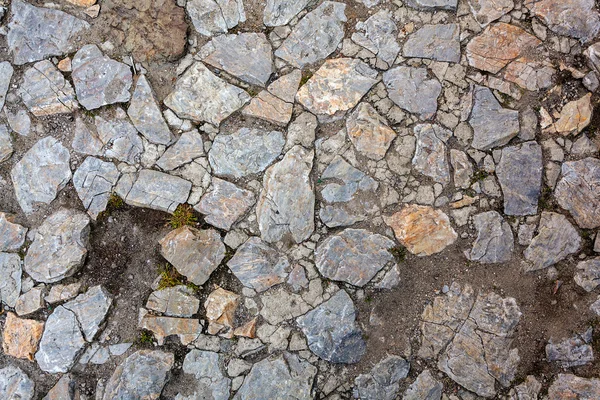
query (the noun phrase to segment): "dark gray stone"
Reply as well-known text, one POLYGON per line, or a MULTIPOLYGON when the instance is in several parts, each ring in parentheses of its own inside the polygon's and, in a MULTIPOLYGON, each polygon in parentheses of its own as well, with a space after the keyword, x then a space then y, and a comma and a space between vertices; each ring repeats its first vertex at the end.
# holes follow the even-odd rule
POLYGON ((375 365, 369 373, 360 375, 355 379, 353 393, 355 398, 367 400, 393 400, 397 398, 399 389, 399 382, 407 377, 411 364, 404 359, 394 355, 390 355, 375 365))
POLYGON ((488 87, 475 86, 473 93, 473 106, 469 120, 469 123, 473 129, 473 139, 471 146, 480 150, 487 150, 496 147, 502 146, 506 144, 519 133, 519 112, 517 111, 503 108, 488 87))
POLYGON ((576 335, 572 337, 556 343, 551 338, 545 349, 546 353, 546 357, 549 362, 556 362, 560 364, 562 368, 569 368, 584 365, 594 361, 594 356, 591 343, 592 339, 592 328, 590 327, 585 333, 576 335))
POLYGON ((574 280, 576 284, 577 284, 588 292, 590 292, 600 285, 600 257, 580 262, 577 265, 577 269, 574 276, 574 280))
POLYGON ((467 258, 473 261, 477 261, 484 264, 491 263, 498 263, 510 261, 514 247, 514 237, 510 225, 503 219, 502 215, 495 211, 490 211, 478 214, 473 217, 474 226, 477 231, 477 237, 473 244, 473 248, 467 254, 467 258))
POLYGON ((403 57, 411 57, 431 59, 438 61, 458 63, 461 55, 460 48, 460 29, 458 24, 439 24, 435 25, 425 25, 414 33, 409 36, 403 47, 403 57))

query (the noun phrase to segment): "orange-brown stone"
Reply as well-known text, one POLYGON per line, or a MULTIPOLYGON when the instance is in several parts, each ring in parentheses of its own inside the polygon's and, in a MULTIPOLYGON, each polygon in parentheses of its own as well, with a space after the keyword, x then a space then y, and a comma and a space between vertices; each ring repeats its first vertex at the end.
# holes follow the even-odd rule
POLYGON ((13 357, 25 359, 32 361, 42 335, 44 327, 44 323, 35 320, 18 318, 14 313, 8 312, 4 328, 3 337, 3 348, 5 353, 13 357))

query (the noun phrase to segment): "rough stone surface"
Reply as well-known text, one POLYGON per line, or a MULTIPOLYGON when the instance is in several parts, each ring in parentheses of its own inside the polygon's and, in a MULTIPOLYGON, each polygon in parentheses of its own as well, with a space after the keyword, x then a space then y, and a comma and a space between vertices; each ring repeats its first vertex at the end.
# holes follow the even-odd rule
POLYGON ((548 400, 579 399, 591 399, 600 397, 600 379, 591 379, 581 378, 571 374, 559 374, 548 390, 548 400))
POLYGON ((14 216, 8 214, 0 211, 0 252, 9 251, 17 251, 24 243, 26 234, 28 229, 14 222, 14 216))
POLYGON ((384 157, 393 140, 396 138, 397 134, 387 125, 387 121, 368 103, 361 103, 349 116, 346 121, 347 133, 351 141, 357 150, 369 158, 375 160, 379 160, 384 157))
POLYGON ((64 304, 63 307, 73 313, 77 320, 79 328, 83 334, 86 341, 92 342, 100 330, 100 326, 103 322, 112 304, 112 298, 106 289, 98 285, 91 288, 86 292, 78 296, 74 299, 64 304))
POLYGON ((530 263, 526 270, 532 271, 548 267, 562 260, 571 254, 575 253, 579 248, 581 244, 581 239, 577 231, 564 215, 551 212, 542 212, 540 222, 537 230, 539 234, 534 237, 530 244, 524 252, 524 256, 530 263))
POLYGON ((558 34, 573 37, 585 42, 593 40, 600 30, 600 15, 595 8, 595 3, 590 0, 572 0, 563 2, 555 0, 544 0, 538 1, 528 0, 524 2, 524 6, 544 21, 550 29, 558 34))
POLYGON ((416 114, 422 119, 429 119, 436 113, 438 105, 437 99, 441 92, 442 88, 440 82, 435 79, 428 79, 427 69, 400 66, 383 73, 383 81, 388 91, 389 98, 401 108, 411 113, 416 114))
POLYGON ((469 0, 468 2, 474 17, 481 26, 484 27, 508 13, 514 8, 514 4, 513 0, 502 0, 498 1, 484 0, 469 0))
POLYGON ((164 101, 165 105, 171 109, 181 118, 190 119, 197 122, 208 122, 217 126, 226 118, 250 100, 250 96, 243 90, 228 83, 215 75, 201 62, 196 62, 180 77, 176 83, 174 91, 170 93, 164 101))
POLYGON ((100 152, 104 157, 113 158, 131 164, 139 163, 143 148, 143 143, 135 128, 126 118, 123 110, 118 108, 116 118, 104 118, 100 116, 96 116, 94 120, 97 133, 97 138, 102 144, 102 148, 100 152))
POLYGON ((258 129, 242 128, 231 134, 219 134, 215 139, 209 153, 209 160, 215 174, 219 176, 229 176, 235 178, 240 178, 245 176, 262 172, 280 155, 285 143, 285 140, 282 133, 277 131, 267 131, 258 129))
POLYGON ((32 278, 39 282, 54 283, 73 275, 83 265, 87 252, 90 220, 86 214, 75 210, 62 208, 48 217, 36 231, 33 241, 24 259, 24 269, 32 278))
POLYGON ((554 131, 566 136, 572 133, 578 134, 591 123, 593 107, 591 103, 591 93, 589 93, 579 99, 571 101, 564 105, 560 113, 559 119, 546 130, 549 132, 554 132, 554 131))
POLYGON ((276 56, 288 62, 298 68, 302 68, 307 65, 314 63, 325 58, 335 51, 344 36, 344 24, 347 20, 345 13, 346 4, 337 2, 325 1, 318 7, 306 15, 294 28, 292 32, 286 39, 275 53, 276 56))
POLYGON ((314 230, 314 212, 315 196, 312 183, 309 175, 312 169, 314 155, 313 151, 309 151, 298 145, 288 151, 282 160, 267 169, 263 179, 263 188, 256 207, 256 214, 262 239, 268 242, 276 242, 289 234, 296 243, 300 243, 309 237, 314 230))
POLYGON ((441 211, 428 206, 422 206, 421 205, 407 205, 400 211, 388 217, 384 216, 384 222, 392 228, 398 241, 403 245, 412 253, 421 256, 430 255, 441 251, 448 246, 455 242, 458 236, 451 225, 448 216, 441 211))
POLYGON ((138 78, 127 112, 131 120, 138 131, 152 143, 168 145, 173 141, 173 136, 162 115, 161 111, 152 91, 152 89, 144 74, 138 78))
POLYGON ((119 398, 152 399, 158 399, 167 380, 168 374, 174 363, 174 358, 173 354, 161 351, 141 350, 130 356, 120 365, 115 370, 111 377, 107 382, 102 400, 109 400, 119 398))
POLYGON ((300 12, 305 9, 310 2, 310 0, 267 0, 265 8, 263 21, 265 26, 274 27, 286 25, 300 12))
POLYGON ((411 7, 423 10, 435 10, 439 9, 444 10, 456 10, 458 2, 457 0, 410 0, 406 3, 411 7))
POLYGON ((219 265, 225 255, 225 247, 218 232, 214 229, 200 230, 188 226, 184 226, 172 231, 160 240, 161 250, 161 254, 183 275, 190 281, 197 285, 202 285, 207 281, 211 274, 219 265))
MULTIPOLYGON (((442 395, 443 384, 434 378, 430 370, 427 369, 420 373, 416 379, 406 391, 403 398, 405 400, 440 400, 442 395)), ((523 400, 527 399, 519 399, 523 400)))
POLYGON ((18 254, 6 253, 0 252, 0 273, 3 278, 0 282, 0 300, 6 305, 10 307, 15 307, 21 291, 22 262, 18 254))
POLYGON ((190 317, 195 314, 196 314, 199 308, 200 302, 197 298, 193 296, 193 291, 187 287, 182 285, 177 286, 155 291, 151 293, 146 304, 146 308, 159 312, 168 316, 185 317, 190 317))
POLYGON ((477 237, 473 244, 473 249, 466 255, 470 260, 479 262, 484 264, 491 263, 500 263, 510 261, 514 248, 514 237, 510 226, 497 211, 488 211, 474 216, 473 220, 477 233, 477 237))
POLYGON ((24 371, 17 367, 10 365, 0 369, 0 398, 6 399, 25 400, 31 400, 34 395, 34 390, 35 384, 24 371))
POLYGON ((361 229, 346 229, 340 233, 329 237, 316 248, 315 255, 315 265, 325 278, 346 282, 352 285, 361 287, 368 283, 378 272, 388 265, 394 263, 394 256, 388 251, 396 245, 393 241, 383 236, 361 229))
POLYGON ((13 148, 12 139, 6 126, 3 123, 0 127, 0 163, 9 160, 13 152, 13 148))
POLYGON ((232 292, 216 286, 216 289, 210 293, 204 304, 206 310, 206 314, 209 324, 207 332, 210 334, 215 335, 225 330, 231 332, 233 326, 236 309, 239 303, 240 296, 232 292))
POLYGON ((335 363, 353 364, 359 361, 366 351, 366 345, 362 337, 362 333, 355 324, 356 313, 352 300, 344 290, 340 290, 328 300, 306 314, 297 319, 298 325, 306 336, 310 350, 320 358, 335 363))
POLYGON ((259 292, 262 292, 277 284, 284 282, 288 274, 290 267, 287 257, 268 245, 259 238, 253 237, 246 241, 243 245, 238 248, 234 256, 228 261, 227 265, 237 278, 241 281, 244 286, 249 287, 259 292))
POLYGON ((188 392, 194 391, 192 395, 186 396, 180 394, 174 399, 179 400, 190 400, 199 399, 226 400, 230 398, 229 393, 231 382, 220 370, 221 358, 218 353, 193 349, 186 356, 183 363, 183 372, 194 376, 193 389, 188 392))
POLYGON ((377 81, 377 73, 365 63, 359 60, 348 58, 339 58, 326 61, 297 93, 296 98, 305 108, 323 120, 339 119, 349 110, 355 106, 377 81))
POLYGON ((595 258, 589 260, 583 261, 577 264, 577 269, 574 278, 575 283, 582 287, 588 292, 590 292, 600 285, 600 258, 595 258))
POLYGON ((233 28, 240 23, 245 21, 246 17, 242 0, 191 0, 186 3, 186 10, 196 31, 205 36, 211 36, 222 33, 227 33, 228 30, 233 28))
POLYGON ((566 162, 562 164, 562 176, 556 187, 555 196, 560 206, 569 211, 577 223, 581 228, 588 229, 596 228, 600 226, 600 194, 598 190, 598 185, 600 185, 600 160, 596 158, 586 158, 582 160, 566 162))
POLYGON ((459 25, 455 24, 440 24, 436 25, 425 25, 414 33, 409 36, 403 47, 403 57, 411 57, 431 59, 438 61, 457 63, 460 61, 460 42, 459 38, 460 30, 459 25))
POLYGON ((164 345, 165 339, 172 336, 177 336, 181 344, 185 346, 197 339, 202 333, 203 328, 198 319, 185 318, 167 317, 144 314, 145 310, 142 309, 138 325, 138 328, 147 330, 151 332, 156 340, 157 344, 160 346, 164 345))
POLYGON ((200 134, 195 130, 192 131, 184 132, 177 141, 177 142, 168 147, 168 148, 158 160, 156 164, 158 167, 166 171, 170 171, 191 162, 197 158, 205 155, 203 140, 200 134))
POLYGON ((0 110, 4 108, 6 97, 14 71, 13 67, 8 61, 0 62, 0 110))
POLYGON ((450 182, 450 172, 447 157, 447 149, 445 142, 453 133, 437 125, 425 124, 414 126, 416 141, 416 147, 414 156, 412 162, 416 171, 433 179, 433 181, 441 184, 444 186, 450 182))
POLYGON ((594 361, 594 356, 591 343, 592 337, 592 328, 590 327, 586 333, 578 334, 570 338, 561 341, 557 343, 551 339, 545 349, 546 353, 546 357, 549 362, 558 362, 563 368, 567 368, 584 365, 594 361))
POLYGON ((3 349, 5 353, 13 357, 25 359, 32 361, 43 332, 44 323, 34 320, 18 318, 15 314, 9 312, 4 325, 3 336, 3 349))
POLYGON ((19 88, 19 92, 23 102, 34 116, 42 116, 73 112, 78 109, 78 104, 75 98, 75 93, 70 83, 64 77, 60 71, 48 59, 37 63, 25 71, 23 78, 23 82, 19 88))
POLYGON ((355 398, 365 399, 396 400, 399 390, 399 382, 407 377, 410 367, 410 363, 398 356, 391 355, 382 360, 374 366, 369 373, 360 375, 355 379, 353 393, 355 398))
POLYGON ((503 108, 491 91, 487 87, 475 86, 473 93, 473 106, 469 120, 469 123, 473 129, 473 139, 471 146, 480 150, 487 150, 507 144, 513 138, 519 133, 519 112, 517 111, 503 108))
POLYGON ((13 54, 13 60, 15 64, 20 65, 45 59, 51 56, 60 56, 74 50, 74 42, 78 35, 82 34, 89 27, 88 23, 62 11, 47 8, 35 7, 21 0, 14 0, 11 7, 12 17, 8 25, 7 43, 13 54))
POLYGON ((249 209, 255 202, 255 195, 250 191, 241 188, 232 183, 215 177, 212 181, 212 187, 202 198, 200 202, 195 207, 196 210, 205 215, 205 222, 224 230, 230 230, 232 225, 238 221, 249 209))
POLYGON ((538 202, 541 191, 543 163, 541 146, 534 142, 526 142, 519 145, 509 147, 505 147, 502 151, 501 159, 496 169, 496 173, 504 196, 504 213, 507 215, 527 215, 536 214, 538 210, 538 202))
POLYGON ((72 77, 79 102, 88 110, 95 109, 105 105, 130 101, 129 100, 131 96, 129 90, 132 84, 132 73, 129 66, 114 60, 104 55, 96 45, 86 45, 79 50, 72 59, 72 77))
POLYGON ((382 10, 369 17, 366 21, 357 23, 356 28, 357 32, 352 34, 352 40, 359 45, 376 55, 377 59, 383 62, 387 69, 395 62, 400 50, 400 47, 396 40, 398 28, 389 11, 382 10))
POLYGON ((73 175, 73 183, 78 195, 87 211, 90 216, 95 220, 99 214, 105 210, 113 187, 116 185, 120 174, 116 166, 112 163, 103 161, 94 157, 87 157, 73 175))
POLYGON ((70 157, 68 150, 56 139, 52 137, 46 137, 35 144, 24 155, 20 161, 15 164, 11 171, 11 176, 13 183, 16 197, 22 210, 28 214, 34 211, 34 207, 40 203, 49 204, 55 199, 59 191, 61 191, 71 178, 71 172, 69 163, 70 157))

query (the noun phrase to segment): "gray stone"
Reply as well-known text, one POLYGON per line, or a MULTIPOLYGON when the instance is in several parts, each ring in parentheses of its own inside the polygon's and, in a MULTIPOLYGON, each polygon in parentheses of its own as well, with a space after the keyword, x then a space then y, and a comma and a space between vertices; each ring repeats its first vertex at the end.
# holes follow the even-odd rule
POLYGON ((355 323, 356 315, 354 305, 352 300, 344 290, 340 290, 327 301, 297 319, 298 325, 306 336, 310 350, 320 358, 335 363, 353 364, 358 362, 366 352, 366 345, 361 332, 355 323))
POLYGON ((591 343, 592 335, 592 328, 590 327, 584 334, 577 334, 572 337, 556 343, 551 338, 545 349, 546 353, 546 357, 549 362, 556 362, 560 364, 563 369, 584 365, 594 361, 594 356, 591 343))
POLYGON ((188 226, 184 226, 170 232, 159 241, 161 248, 161 253, 177 270, 181 274, 187 277, 187 279, 197 285, 203 285, 208 279, 213 271, 218 267, 225 255, 225 247, 218 232, 214 229, 200 230, 188 226))
POLYGON ((21 291, 22 262, 18 254, 4 253, 0 251, 0 274, 3 278, 0 282, 0 300, 6 305, 10 307, 15 307, 16 303, 21 291))
POLYGON ((478 214, 473 217, 474 226, 477 231, 477 237, 473 244, 473 248, 467 254, 467 258, 473 261, 477 261, 484 264, 491 263, 500 263, 510 261, 514 247, 514 237, 510 225, 503 219, 502 215, 495 211, 489 211, 478 214))
POLYGON ((85 213, 71 209, 61 208, 44 220, 42 224, 35 232, 33 242, 30 246, 24 260, 24 269, 36 282, 53 283, 73 275, 84 263, 87 253, 90 219, 85 213))
POLYGON ((427 124, 422 124, 414 127, 416 142, 416 147, 414 156, 412 162, 416 171, 433 179, 436 183, 440 183, 445 187, 450 181, 450 172, 447 157, 447 148, 445 142, 452 134, 452 132, 437 125, 427 124))
POLYGON ((214 38, 208 43, 200 49, 200 55, 204 63, 225 71, 230 74, 250 84, 262 86, 265 86, 273 71, 272 48, 264 33, 245 33, 226 35, 221 35, 214 38))
POLYGON ((423 10, 434 10, 438 9, 445 10, 456 10, 457 8, 458 0, 410 0, 406 3, 411 7, 423 10))
POLYGON ((536 112, 531 107, 527 107, 526 109, 520 112, 520 127, 519 138, 526 141, 531 140, 535 140, 539 122, 536 112))
POLYGON ((204 146, 202 138, 198 131, 194 130, 188 132, 184 132, 177 141, 166 150, 156 163, 158 167, 166 171, 170 171, 190 162, 197 158, 205 155, 204 150, 204 146))
POLYGON ((600 397, 600 379, 591 379, 581 378, 571 374, 559 374, 548 390, 548 400, 581 399, 592 399, 600 397))
POLYGON ((162 113, 152 91, 152 89, 144 74, 138 78, 136 85, 127 113, 137 130, 152 143, 158 144, 169 145, 173 140, 173 136, 162 115, 162 113))
POLYGON ((238 221, 250 208, 255 202, 255 196, 253 192, 241 188, 231 183, 213 176, 211 189, 202 197, 200 201, 194 208, 201 213, 205 215, 204 221, 220 229, 229 231, 232 225, 238 221))
POLYGON ((175 89, 164 99, 164 104, 175 112, 180 118, 189 119, 198 122, 207 122, 217 126, 231 114, 248 102, 252 98, 243 90, 228 83, 215 75, 201 62, 196 62, 179 78, 175 85, 175 89))
POLYGON ((220 366, 222 362, 218 353, 193 349, 186 356, 183 363, 183 373, 190 374, 195 378, 192 384, 192 389, 185 392, 189 392, 193 390, 193 394, 188 396, 184 396, 180 393, 175 398, 175 400, 192 400, 201 399, 226 400, 230 398, 230 392, 231 380, 224 375, 221 371, 220 366))
POLYGON ((457 63, 460 61, 460 29, 458 24, 443 24, 431 25, 427 24, 409 36, 403 47, 403 57, 411 57, 431 59, 438 61, 457 63))
POLYGON ((53 56, 59 56, 74 51, 75 39, 89 28, 89 24, 62 11, 46 8, 35 7, 21 0, 14 0, 11 5, 12 17, 8 25, 7 43, 13 54, 13 60, 15 64, 20 65, 44 59, 53 56))
POLYGON ((397 134, 387 125, 387 121, 368 103, 360 103, 346 121, 347 134, 356 149, 367 157, 377 161, 383 159, 387 152, 393 140, 396 138, 397 134))
POLYGON ((314 230, 314 212, 315 196, 310 176, 313 164, 314 152, 297 145, 287 152, 282 160, 267 169, 263 179, 263 188, 256 207, 256 214, 262 239, 268 242, 275 242, 282 239, 289 234, 296 243, 300 243, 308 238, 314 230))
POLYGON ((473 166, 466 153, 455 149, 450 149, 450 162, 452 166, 453 172, 454 185, 457 189, 459 188, 466 189, 470 187, 473 174, 473 166))
POLYGON ((539 396, 542 386, 533 376, 529 375, 524 382, 519 385, 515 386, 509 393, 507 400, 538 400, 539 396))
POLYGON ((442 89, 440 82, 435 79, 429 79, 425 68, 416 68, 400 66, 383 73, 383 81, 388 91, 389 98, 397 105, 401 108, 411 113, 417 114, 422 119, 429 119, 437 112, 437 101, 442 89))
POLYGON ((393 400, 397 398, 399 390, 399 382, 407 377, 411 364, 404 359, 394 355, 390 355, 375 365, 369 373, 360 375, 355 379, 353 393, 355 398, 364 399, 393 400))
POLYGON ((310 0, 267 0, 264 12, 263 22, 265 26, 274 27, 286 25, 300 12, 305 9, 310 2, 310 0))
POLYGON ((92 342, 100 330, 100 326, 103 322, 112 304, 112 298, 106 289, 98 285, 91 288, 86 292, 77 296, 76 298, 64 304, 63 307, 72 312, 77 319, 79 328, 82 332, 86 341, 92 342))
POLYGON ((5 124, 0 124, 0 163, 1 163, 9 159, 13 153, 12 139, 5 124))
POLYGON ((312 391, 317 369, 308 362, 299 358, 294 354, 285 352, 276 358, 266 358, 255 364, 248 375, 245 379, 243 384, 233 398, 235 400, 250 400, 262 398, 267 399, 286 399, 309 400, 314 398, 312 391))
POLYGON ((24 371, 17 367, 10 365, 0 369, 0 398, 10 400, 31 400, 34 395, 34 390, 35 384, 24 371))
POLYGON ((315 263, 317 268, 325 278, 346 282, 361 287, 368 283, 378 272, 388 265, 394 263, 394 258, 389 250, 396 246, 394 242, 386 237, 361 229, 346 229, 340 233, 329 237, 318 246, 315 252, 315 263))
POLYGON ((487 26, 487 25, 513 10, 514 6, 513 0, 467 0, 472 13, 477 22, 483 27, 487 26))
POLYGON ((297 68, 302 68, 307 65, 312 64, 327 57, 334 52, 344 36, 344 24, 347 20, 345 13, 346 4, 337 2, 325 1, 318 7, 306 15, 294 28, 292 32, 286 39, 275 53, 276 56, 283 59, 297 68))
POLYGON ((83 349, 86 343, 78 323, 77 318, 73 312, 62 306, 58 306, 48 318, 46 322, 44 332, 39 345, 39 349, 35 355, 35 358, 41 370, 52 374, 59 373, 66 373, 74 364, 77 357, 83 349))
POLYGON ((134 206, 145 207, 162 211, 173 213, 179 205, 185 203, 189 196, 191 190, 192 184, 188 181, 181 178, 156 171, 145 169, 136 174, 130 175, 123 175, 117 185, 116 191, 119 196, 124 199, 127 204, 134 206))
POLYGON ((519 133, 519 112, 517 111, 503 108, 488 87, 476 86, 473 92, 473 107, 469 119, 469 123, 473 129, 473 140, 471 144, 472 147, 480 150, 487 150, 496 147, 502 146, 506 144, 519 133))
POLYGON ((21 295, 17 300, 15 307, 15 312, 20 316, 28 315, 37 311, 44 307, 44 286, 39 286, 31 289, 21 295))
POLYGON ((259 238, 255 237, 251 237, 242 245, 237 250, 235 254, 227 264, 229 268, 244 286, 252 288, 258 292, 262 292, 277 284, 284 282, 288 274, 290 267, 287 257, 268 245, 259 238))
POLYGON ((0 109, 1 111, 4 107, 6 97, 14 71, 13 67, 8 61, 0 62, 0 109))
POLYGON ((173 366, 174 362, 174 355, 171 353, 161 351, 141 350, 130 356, 120 365, 115 370, 111 377, 106 384, 102 400, 125 399, 158 399, 167 380, 169 372, 173 366))
POLYGON ((600 258, 591 259, 577 263, 577 269, 574 278, 575 283, 582 287, 588 292, 590 292, 600 285, 600 258))
POLYGON ((355 107, 364 96, 378 80, 376 71, 372 69, 365 63, 359 60, 350 58, 328 59, 298 91, 296 98, 307 110, 318 116, 322 122, 329 122, 343 117, 347 111, 355 107))
POLYGON ((286 152, 297 144, 299 144, 308 149, 314 147, 315 137, 315 133, 318 125, 316 116, 308 112, 304 112, 289 124, 287 131, 286 146, 285 144, 284 151, 286 152))
POLYGON ((548 0, 535 1, 533 0, 526 0, 523 5, 534 15, 538 16, 554 32, 560 35, 573 37, 581 40, 581 42, 588 42, 593 40, 597 35, 600 30, 600 15, 595 7, 595 2, 592 0, 572 0, 568 1, 548 0))
POLYGON ((80 395, 77 389, 77 382, 73 378, 72 374, 64 374, 46 395, 42 400, 78 400, 80 395))
POLYGON ((536 214, 538 210, 538 201, 541 193, 542 175, 543 166, 542 151, 541 147, 535 142, 526 142, 519 145, 509 147, 505 147, 502 151, 501 159, 496 169, 496 174, 503 192, 504 198, 504 213, 507 215, 529 215, 536 214))
POLYGON ((16 197, 22 210, 27 214, 32 213, 37 203, 50 204, 71 178, 70 157, 68 150, 56 139, 52 137, 47 137, 37 142, 31 149, 26 152, 21 160, 15 164, 11 171, 11 178, 13 182, 16 197))
POLYGON ((310 310, 311 306, 298 294, 290 293, 283 288, 279 287, 262 295, 260 298, 263 306, 259 313, 270 325, 278 325, 285 321, 292 319, 304 314, 310 310))
POLYGON ((166 288, 152 292, 149 297, 146 306, 149 309, 169 316, 184 317, 191 317, 199 311, 200 301, 193 294, 193 290, 183 285, 178 285, 178 286, 166 288))
POLYGON ((113 187, 116 185, 120 174, 116 166, 112 163, 103 161, 94 157, 87 157, 73 175, 73 183, 78 195, 89 215, 95 220, 99 214, 105 210, 113 187))
POLYGON ((74 136, 73 140, 71 144, 73 150, 81 154, 84 154, 96 156, 104 156, 104 144, 100 139, 96 131, 89 128, 82 118, 78 117, 75 121, 74 136))
POLYGON ((548 267, 564 259, 568 256, 578 251, 581 244, 581 239, 577 231, 563 215, 551 212, 542 212, 540 222, 538 228, 538 235, 534 237, 527 249, 524 252, 524 256, 531 263, 525 270, 532 271, 548 267))
POLYGON ((52 286, 50 290, 48 295, 45 297, 45 301, 50 304, 61 302, 74 298, 79 292, 82 286, 82 282, 76 282, 71 284, 57 284, 52 286))
POLYGON ((246 20, 243 2, 242 0, 190 0, 186 2, 186 10, 196 31, 205 36, 212 36, 217 34, 224 33, 246 20))
MULTIPOLYGON (((420 373, 416 379, 406 391, 404 394, 403 400, 440 400, 442 395, 443 385, 442 383, 435 379, 430 370, 427 369, 420 373)), ((526 399, 518 399, 522 400, 526 399)))
POLYGON ((235 178, 240 178, 245 176, 262 172, 280 155, 285 143, 285 140, 281 132, 246 128, 242 128, 231 134, 219 134, 215 139, 209 153, 209 160, 215 174, 219 176, 229 176, 235 178))
POLYGON ((129 66, 105 56, 96 45, 86 45, 79 50, 74 56, 72 60, 72 72, 71 74, 79 102, 88 110, 96 109, 105 105, 130 101, 131 96, 129 90, 132 85, 132 74, 129 66))
POLYGON ((600 150, 597 144, 590 139, 586 134, 581 134, 577 140, 576 139, 571 148, 571 153, 579 156, 584 155, 592 155, 596 154, 600 150))
POLYGON ((31 130, 31 120, 26 110, 21 109, 14 113, 9 110, 5 110, 7 120, 11 129, 15 132, 22 136, 28 136, 31 130))
POLYGON ((600 185, 600 159, 590 157, 582 160, 566 162, 562 164, 562 176, 556 187, 555 194, 556 199, 560 206, 570 212, 577 223, 581 228, 588 229, 596 228, 600 226, 600 193, 597 186, 600 185))
POLYGON ((25 71, 23 78, 23 82, 20 86, 18 92, 27 108, 36 116, 43 116, 64 113, 69 113, 78 109, 78 104, 75 98, 75 93, 70 83, 64 77, 60 71, 48 59, 37 63, 25 71))
POLYGON ((395 61, 401 48, 397 42, 398 31, 397 26, 389 10, 381 10, 363 22, 358 22, 356 26, 356 32, 352 34, 352 40, 359 45, 370 51, 389 68, 395 61))
POLYGON ((95 116, 95 124, 97 131, 97 137, 103 145, 101 152, 104 157, 113 158, 130 164, 134 164, 139 162, 143 149, 143 143, 134 126, 125 118, 119 118, 124 115, 123 110, 117 108, 117 118, 106 119, 100 116, 95 116))
POLYGON ((18 251, 24 243, 26 235, 28 229, 14 222, 14 217, 1 211, 0 214, 0 252, 9 251, 18 251))

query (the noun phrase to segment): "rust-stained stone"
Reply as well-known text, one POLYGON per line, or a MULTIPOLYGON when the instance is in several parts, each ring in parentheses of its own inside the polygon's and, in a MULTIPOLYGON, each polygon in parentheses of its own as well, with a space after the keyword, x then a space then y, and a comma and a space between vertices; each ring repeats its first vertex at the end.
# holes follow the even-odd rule
POLYGON ((532 14, 541 18, 551 30, 560 35, 569 36, 579 39, 584 42, 594 39, 600 30, 600 15, 595 8, 595 0, 526 0, 523 5, 530 10, 532 14))
POLYGON ((356 149, 367 157, 374 160, 381 160, 385 155, 391 143, 397 135, 387 124, 384 118, 368 103, 361 103, 350 116, 346 122, 348 136, 356 149))
POLYGON ((80 7, 89 7, 95 4, 96 2, 96 0, 66 0, 70 3, 80 7))
POLYGON ((179 337, 182 345, 187 345, 196 339, 202 332, 202 327, 198 319, 179 318, 171 317, 153 316, 155 315, 145 314, 140 318, 139 327, 141 329, 145 329, 153 332, 158 344, 163 346, 165 338, 176 335, 179 337))
POLYGON ((552 85, 552 77, 556 71, 548 60, 535 60, 533 56, 527 55, 515 60, 508 65, 504 73, 504 78, 509 81, 516 83, 523 88, 531 91, 535 91, 539 89, 547 88, 552 85))
POLYGON ((568 103, 562 108, 559 119, 546 130, 549 132, 556 132, 565 135, 572 133, 578 134, 590 124, 592 116, 593 108, 591 104, 591 93, 589 93, 577 100, 572 101, 568 103))
POLYGON ((439 252, 451 244, 456 240, 458 235, 451 226, 448 216, 441 211, 428 206, 413 205, 407 205, 400 211, 388 217, 384 216, 384 222, 393 229, 396 237, 411 253, 421 256, 434 254, 439 252))
POLYGON ((251 320, 247 322, 243 325, 239 327, 234 330, 234 336, 245 337, 252 339, 256 337, 256 329, 257 319, 256 317, 251 320))
POLYGON ((553 382, 548 391, 548 400, 591 399, 596 399, 600 398, 600 379, 589 379, 583 378, 570 374, 558 374, 558 378, 553 382))
POLYGON ((265 90, 263 90, 258 96, 253 98, 250 103, 242 111, 243 114, 249 116, 259 118, 278 125, 286 125, 292 117, 293 105, 284 101, 265 90))
POLYGON ((206 216, 204 221, 220 229, 229 230, 233 224, 241 218, 255 202, 255 197, 253 192, 241 188, 230 182, 214 177, 213 176, 211 190, 204 195, 201 200, 194 208, 206 216))
POLYGON ((216 286, 216 288, 208 297, 204 304, 206 311, 206 316, 209 322, 208 333, 214 335, 219 333, 224 330, 229 330, 233 328, 235 312, 238 305, 239 299, 240 296, 232 292, 226 290, 220 287, 216 286))
POLYGON ((18 318, 15 314, 9 311, 4 325, 3 338, 3 349, 5 353, 13 357, 25 359, 32 361, 43 332, 44 323, 34 320, 18 318))

